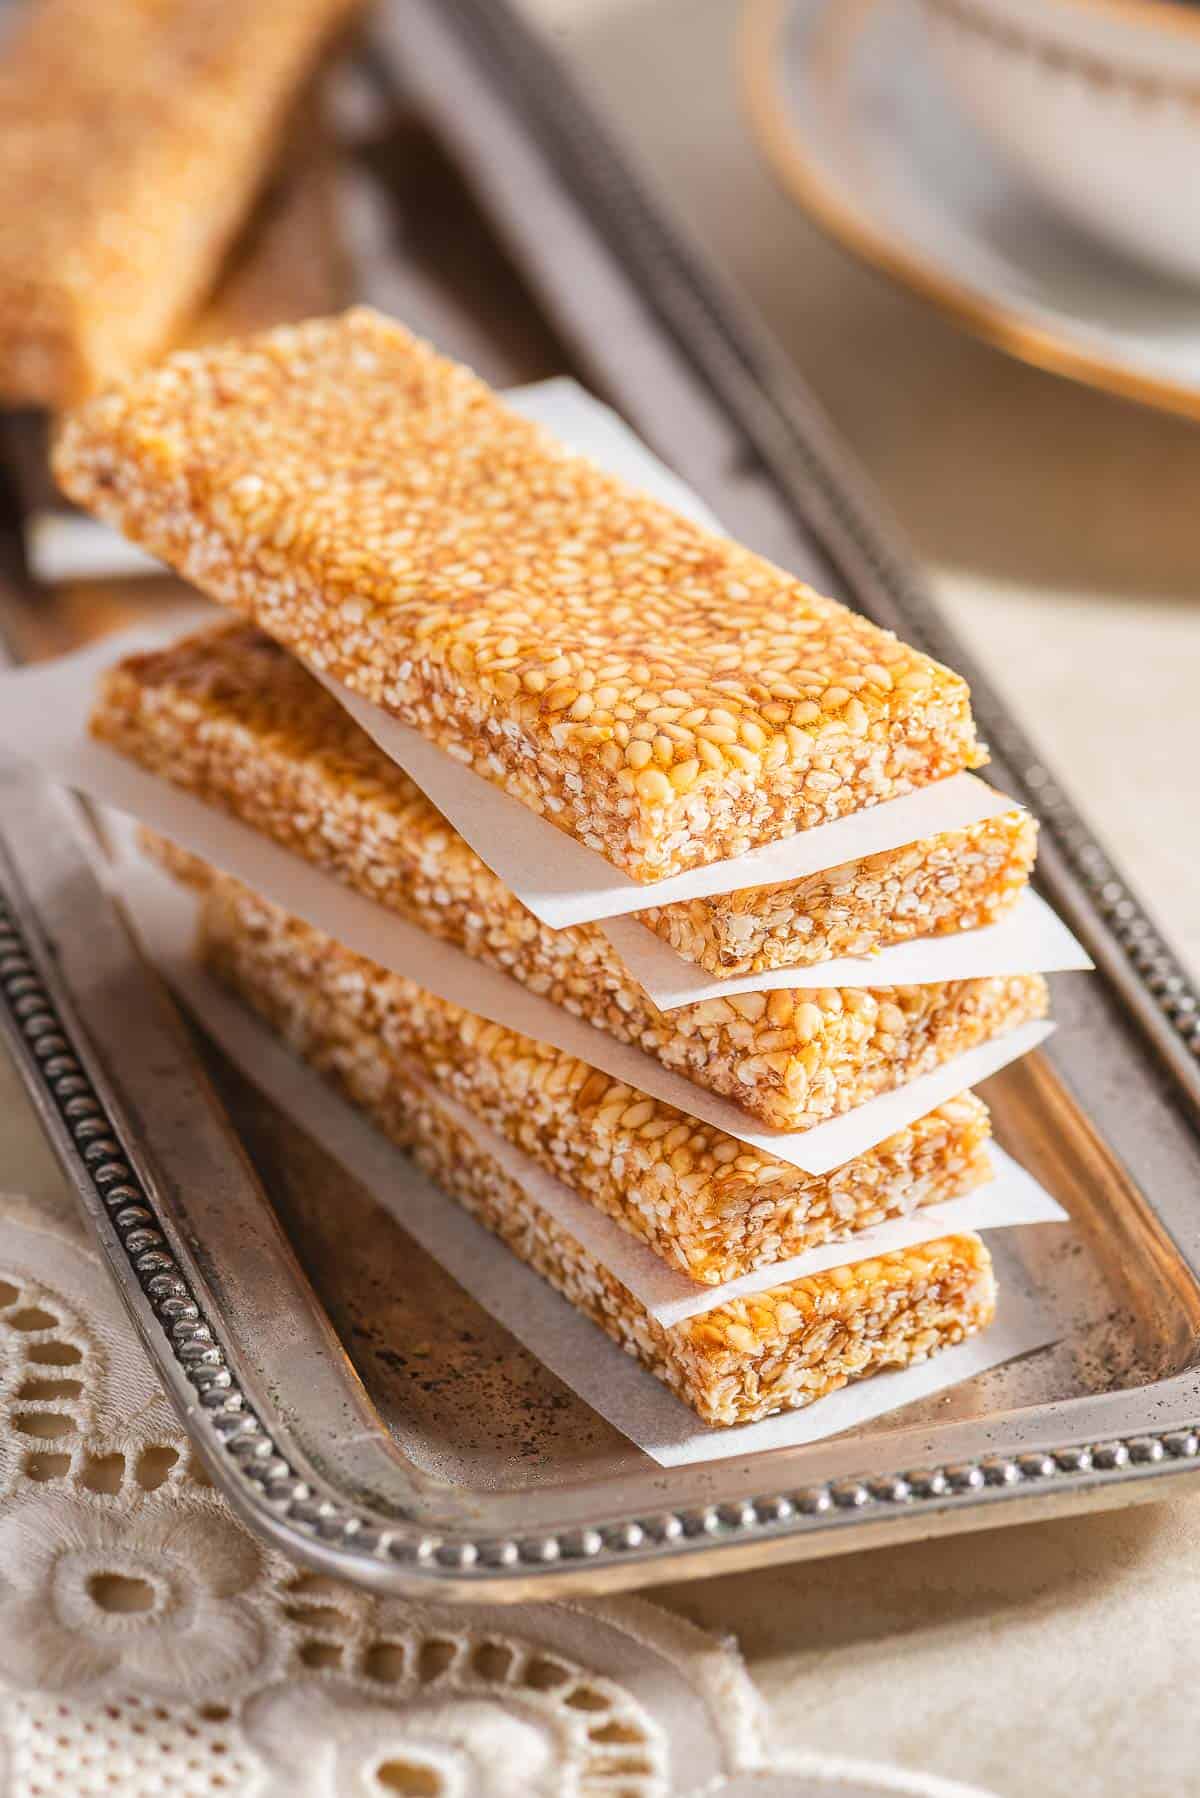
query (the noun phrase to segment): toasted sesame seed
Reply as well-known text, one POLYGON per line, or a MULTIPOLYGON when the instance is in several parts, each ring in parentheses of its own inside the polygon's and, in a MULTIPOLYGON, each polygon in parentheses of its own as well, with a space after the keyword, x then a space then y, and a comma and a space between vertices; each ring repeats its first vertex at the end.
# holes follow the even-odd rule
POLYGON ((646 883, 733 854, 979 763, 966 687, 960 679, 741 547, 704 530, 562 449, 460 368, 376 314, 360 310, 163 363, 74 414, 60 433, 55 466, 66 491, 228 605, 250 613, 291 648, 439 744, 646 883), (638 718, 649 723, 660 781, 614 782, 603 748, 638 718), (254 474, 253 520, 225 502, 254 474), (339 607, 348 598, 363 607, 362 621, 347 633, 339 607), (673 765, 696 761, 695 778, 671 784, 673 765))

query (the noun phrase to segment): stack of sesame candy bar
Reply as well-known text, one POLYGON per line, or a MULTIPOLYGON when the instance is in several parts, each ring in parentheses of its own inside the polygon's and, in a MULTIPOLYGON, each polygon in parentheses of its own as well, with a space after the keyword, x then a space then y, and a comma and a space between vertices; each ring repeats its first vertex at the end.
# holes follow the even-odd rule
MULTIPOLYGON (((744 549, 710 534, 558 446, 474 379, 377 315, 362 311, 171 359, 67 419, 56 464, 66 493, 249 618, 122 664, 107 677, 92 722, 97 737, 376 901, 781 1130, 803 1130, 848 1111, 1046 1009, 1039 976, 743 993, 661 1013, 593 925, 552 931, 537 920, 303 666, 302 658, 378 705, 654 890, 654 882, 907 792, 981 761, 962 680, 744 549)), ((715 1424, 754 1420, 962 1338, 991 1318, 995 1292, 985 1245, 967 1235, 790 1282, 665 1329, 542 1213, 436 1104, 441 1089, 699 1283, 716 1284, 981 1184, 988 1177, 986 1109, 967 1093, 824 1176, 809 1176, 546 1045, 488 1023, 379 968, 204 864, 162 843, 155 852, 201 892, 201 951, 208 965, 520 1252, 715 1424)), ((1033 857, 1033 827, 1016 811, 807 881, 646 909, 641 918, 680 953, 715 972, 799 966, 997 919, 1022 892, 1033 857)))

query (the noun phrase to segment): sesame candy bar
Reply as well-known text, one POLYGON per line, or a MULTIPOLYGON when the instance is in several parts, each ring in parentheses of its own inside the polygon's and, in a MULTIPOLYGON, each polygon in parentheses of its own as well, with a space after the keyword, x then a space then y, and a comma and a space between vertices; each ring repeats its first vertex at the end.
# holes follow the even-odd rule
POLYGON ((636 916, 683 958, 718 976, 743 976, 792 967, 814 967, 837 956, 864 956, 903 941, 976 929, 1002 919, 1025 891, 1036 854, 1037 824, 1028 813, 1016 810, 795 880, 649 908, 636 916))
POLYGON ((662 1013, 627 971, 601 929, 586 926, 555 932, 542 926, 476 856, 419 791, 296 663, 253 633, 235 626, 150 657, 133 658, 108 676, 92 724, 96 735, 149 768, 226 810, 422 927, 510 974, 527 986, 774 1125, 801 1129, 863 1101, 1042 1011, 1045 985, 1036 977, 940 983, 901 988, 829 988, 732 995, 662 1013))
POLYGON ((57 446, 56 473, 67 494, 307 659, 471 766, 637 879, 650 882, 852 812, 982 761, 963 680, 744 548, 709 533, 559 446, 537 425, 514 414, 475 377, 373 312, 359 310, 223 347, 177 355, 72 415, 57 446))
POLYGON ((912 1364, 986 1326, 995 1311, 995 1283, 987 1250, 977 1235, 963 1234, 799 1279, 751 1296, 731 1299, 702 1314, 665 1327, 530 1196, 441 1105, 422 1079, 415 1079, 403 1045, 364 1024, 335 972, 325 976, 331 1003, 313 1003, 312 969, 296 970, 280 957, 259 957, 252 920, 219 897, 205 909, 202 952, 211 969, 431 1174, 446 1191, 713 1426, 744 1423, 808 1404, 856 1379, 912 1364))
POLYGON ((972 1093, 963 1094, 826 1175, 813 1176, 614 1080, 577 1059, 443 1002, 398 976, 389 975, 173 846, 147 836, 147 846, 171 873, 203 891, 202 940, 205 958, 234 988, 253 1000, 302 1054, 312 1055, 316 1043, 345 1039, 372 1045, 380 1085, 386 1084, 385 1053, 418 1065, 425 1076, 679 1270, 702 1284, 716 1284, 883 1221, 976 1189, 990 1178, 988 1110, 972 1093))
POLYGON ((349 0, 159 0, 29 0, 6 38, 0 64, 0 396, 8 403, 58 408, 123 375, 165 347, 183 318, 202 300, 266 173, 289 108, 332 28, 350 12, 349 0))
MULTIPOLYGON (((297 660, 250 626, 233 624, 213 627, 161 652, 129 658, 107 678, 93 721, 94 734, 145 765, 178 781, 336 873, 349 884, 437 931, 430 887, 436 881, 446 903, 487 917, 494 933, 527 941, 549 973, 569 942, 592 958, 612 959, 603 931, 585 927, 555 935, 540 925, 454 832, 421 792, 297 660)), ((862 954, 908 938, 977 927, 1003 916, 1023 891, 1035 851, 1037 826, 1019 810, 798 880, 652 908, 637 916, 682 955, 717 974, 741 974, 862 954)))

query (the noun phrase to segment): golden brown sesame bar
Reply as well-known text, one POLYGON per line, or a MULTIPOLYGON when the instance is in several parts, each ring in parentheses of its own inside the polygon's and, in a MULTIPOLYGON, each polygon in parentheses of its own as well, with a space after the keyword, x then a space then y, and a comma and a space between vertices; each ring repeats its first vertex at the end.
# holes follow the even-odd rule
MULTIPOLYGON (((215 288, 206 296, 201 310, 184 321, 175 340, 180 347, 231 338, 344 303, 349 290, 347 262, 334 211, 337 155, 315 104, 298 107, 284 152, 224 262, 215 288)), ((49 454, 52 421, 49 414, 28 410, 0 411, 0 459, 13 485, 33 563, 36 568, 52 518, 72 514, 50 477, 49 454)), ((90 638, 129 622, 128 613, 145 609, 145 575, 120 583, 56 582, 53 607, 54 634, 63 650, 75 647, 80 637, 73 614, 79 605, 85 613, 79 627, 90 638)), ((50 608, 40 608, 14 630, 19 657, 49 653, 50 608)), ((164 576, 163 592, 187 593, 182 584, 164 576)))
POLYGON ((202 299, 263 178, 290 104, 332 27, 349 12, 349 0, 155 0, 32 0, 6 37, 0 67, 0 395, 10 403, 59 407, 124 374, 165 347, 180 320, 202 299))
POLYGON ((310 1006, 308 981, 277 960, 265 965, 237 941, 237 924, 222 905, 220 918, 207 920, 202 949, 209 967, 429 1171, 445 1190, 694 1409, 707 1424, 730 1426, 807 1405, 855 1379, 914 1363, 984 1327, 995 1313, 995 1283, 988 1251, 977 1236, 964 1234, 793 1281, 751 1296, 730 1300, 700 1316, 664 1327, 445 1112, 427 1087, 414 1080, 404 1056, 359 1023, 349 1008, 310 1006))
POLYGON ((1043 1009, 1045 989, 1037 977, 873 989, 827 988, 732 996, 661 1012, 627 971, 602 931, 592 926, 557 932, 542 927, 319 687, 270 648, 196 660, 187 647, 125 665, 108 678, 92 727, 97 735, 165 777, 190 788, 433 933, 507 972, 537 992, 773 1124, 803 1128, 913 1076, 1043 1009), (277 707, 261 698, 272 684, 285 694, 277 707))
POLYGON ((918 1208, 971 1191, 990 1179, 988 1110, 976 1096, 966 1092, 828 1174, 816 1177, 700 1122, 551 1047, 492 1025, 382 971, 161 840, 148 839, 148 848, 175 874, 206 892, 203 940, 240 990, 293 995, 292 1009, 274 1020, 304 1050, 309 1038, 366 1040, 420 1066, 427 1077, 692 1279, 712 1285, 918 1208))
MULTIPOLYGON (((300 663, 251 626, 218 625, 160 652, 128 658, 106 679, 93 720, 93 733, 125 754, 230 811, 427 929, 466 943, 476 922, 486 939, 472 951, 507 967, 521 978, 559 978, 574 955, 621 970, 602 931, 592 926, 555 933, 542 926, 450 827, 422 793, 300 663), (513 937, 523 947, 514 966, 513 937)), ((889 942, 993 922, 1024 890, 1037 833, 1027 814, 1018 811, 797 881, 674 904, 637 915, 683 955, 720 974, 817 963, 834 955, 867 953, 889 942)))
POLYGON ((1018 810, 826 870, 799 880, 679 902, 642 911, 637 918, 685 959, 716 975, 741 976, 790 967, 814 967, 835 957, 869 955, 884 947, 916 938, 961 932, 994 923, 1010 911, 1026 889, 1036 852, 1037 825, 1030 815, 1018 810))
POLYGON ((639 880, 728 857, 981 762, 963 680, 741 547, 714 536, 558 446, 539 427, 509 411, 477 378, 375 314, 361 310, 204 352, 179 354, 73 415, 58 444, 55 471, 67 494, 317 665, 417 729, 639 880))

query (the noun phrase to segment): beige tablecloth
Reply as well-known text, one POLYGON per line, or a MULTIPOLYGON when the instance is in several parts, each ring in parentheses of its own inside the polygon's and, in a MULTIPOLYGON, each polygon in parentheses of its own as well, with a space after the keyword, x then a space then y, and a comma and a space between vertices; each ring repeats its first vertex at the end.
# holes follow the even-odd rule
MULTIPOLYGON (((528 0, 598 92, 675 206, 763 311, 890 502, 932 572, 953 620, 1149 900, 1178 947, 1200 969, 1200 530, 1200 431, 1027 369, 978 344, 824 240, 772 184, 739 111, 734 70, 734 0, 528 0)), ((1194 1701, 1199 1659, 1200 1504, 1180 1501, 1119 1514, 1037 1526, 676 1589, 669 1601, 693 1619, 737 1632, 782 1742, 845 1749, 978 1782, 1008 1795, 1196 1791, 1194 1701)))

